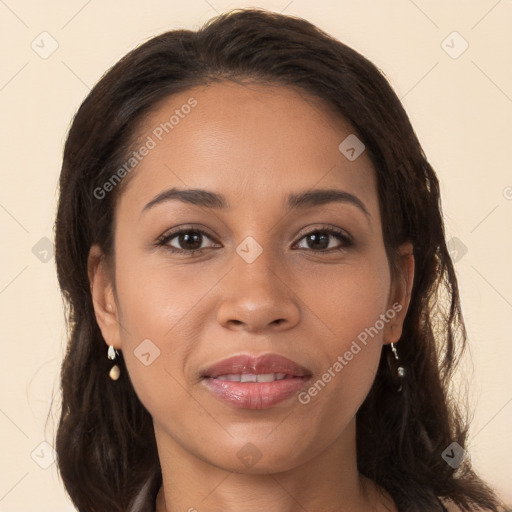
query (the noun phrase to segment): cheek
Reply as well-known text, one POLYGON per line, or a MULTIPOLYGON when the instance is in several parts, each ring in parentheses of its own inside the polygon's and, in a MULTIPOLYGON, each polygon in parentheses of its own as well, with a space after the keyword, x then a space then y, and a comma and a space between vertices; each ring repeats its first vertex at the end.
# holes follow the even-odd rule
POLYGON ((183 362, 190 351, 194 337, 190 331, 189 314, 201 296, 199 283, 197 279, 184 278, 185 273, 169 267, 156 266, 148 260, 125 251, 116 264, 116 287, 121 309, 119 321, 123 355, 129 375, 139 399, 152 415, 166 402, 179 403, 183 384, 183 362))
MULTIPOLYGON (((319 333, 327 335, 327 339, 334 340, 334 348, 342 349, 356 339, 361 334, 360 338, 364 338, 364 332, 372 327, 386 311, 390 282, 390 278, 386 260, 378 255, 370 255, 358 259, 357 263, 320 267, 315 273, 307 272, 302 273, 298 293, 307 307, 305 313, 312 313, 313 322, 317 324, 319 333)), ((381 336, 382 326, 379 322, 379 333, 381 336)), ((372 339, 376 338, 375 334, 372 339)))
POLYGON ((322 353, 322 366, 321 371, 303 397, 303 403, 308 402, 332 415, 332 410, 337 410, 339 415, 353 415, 363 401, 373 382, 378 366, 382 347, 384 328, 392 317, 386 311, 390 281, 385 258, 359 260, 358 265, 340 266, 335 272, 332 268, 303 279, 302 293, 306 304, 311 304, 312 318, 317 327, 318 345, 318 353, 322 353), (338 404, 346 404, 342 409, 338 404))
POLYGON ((121 258, 116 268, 116 278, 117 290, 121 306, 124 324, 134 342, 138 339, 153 338, 163 343, 171 337, 182 328, 182 322, 197 306, 205 292, 214 285, 219 278, 210 272, 199 272, 193 264, 171 265, 160 255, 149 256, 132 254, 121 258))

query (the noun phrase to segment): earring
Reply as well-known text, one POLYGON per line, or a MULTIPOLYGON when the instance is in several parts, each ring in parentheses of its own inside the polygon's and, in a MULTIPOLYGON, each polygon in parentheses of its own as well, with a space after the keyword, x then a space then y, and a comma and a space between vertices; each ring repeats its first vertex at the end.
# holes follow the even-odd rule
MULTIPOLYGON (((119 378, 120 374, 120 370, 117 364, 111 368, 111 369, 109 373, 110 378, 115 381, 119 378)), ((109 345, 108 351, 107 355, 109 360, 115 360, 117 354, 119 356, 119 352, 115 349, 113 345, 109 345)))
POLYGON ((391 352, 388 352, 387 359, 388 365, 390 369, 391 373, 392 379, 396 387, 396 392, 402 392, 402 387, 403 379, 406 373, 404 367, 398 363, 399 359, 398 355, 397 350, 393 342, 390 343, 391 352), (394 362, 391 353, 394 355, 394 362))

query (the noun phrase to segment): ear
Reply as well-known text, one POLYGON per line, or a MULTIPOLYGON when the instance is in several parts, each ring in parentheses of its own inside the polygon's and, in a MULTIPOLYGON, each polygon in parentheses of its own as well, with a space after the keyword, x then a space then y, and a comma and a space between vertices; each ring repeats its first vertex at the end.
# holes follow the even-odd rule
POLYGON ((383 344, 396 343, 400 338, 402 334, 404 320, 409 306, 414 277, 415 262, 413 252, 413 246, 410 242, 406 242, 399 247, 398 252, 398 273, 391 285, 388 303, 388 307, 386 315, 390 318, 384 329, 383 344), (396 312, 393 317, 391 312, 396 312))
POLYGON ((95 243, 90 249, 88 259, 88 274, 92 299, 96 320, 107 345, 114 345, 115 350, 121 348, 120 326, 115 298, 113 282, 113 277, 106 264, 104 255, 99 246, 95 243))

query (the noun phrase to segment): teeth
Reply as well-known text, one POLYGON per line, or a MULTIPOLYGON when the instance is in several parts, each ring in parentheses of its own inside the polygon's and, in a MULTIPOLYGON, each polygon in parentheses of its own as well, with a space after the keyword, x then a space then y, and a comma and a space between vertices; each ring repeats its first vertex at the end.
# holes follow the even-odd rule
POLYGON ((257 382, 271 382, 275 380, 277 380, 276 374, 271 373, 269 374, 263 374, 257 375, 257 382))
MULTIPOLYGON (((282 380, 286 378, 288 374, 282 373, 269 373, 267 374, 232 374, 222 375, 215 378, 223 381, 244 382, 272 382, 276 380, 282 380)), ((288 378, 292 378, 290 375, 288 378)))

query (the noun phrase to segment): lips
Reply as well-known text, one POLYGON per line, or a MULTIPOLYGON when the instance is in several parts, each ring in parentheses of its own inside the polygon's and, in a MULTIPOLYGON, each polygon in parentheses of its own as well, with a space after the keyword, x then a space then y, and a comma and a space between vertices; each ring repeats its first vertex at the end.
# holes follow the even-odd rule
MULTIPOLYGON (((241 355, 234 356, 220 361, 201 372, 201 376, 215 378, 223 376, 228 376, 229 378, 223 380, 236 380, 237 376, 247 375, 263 376, 262 381, 264 381, 265 375, 268 380, 270 374, 274 374, 273 380, 279 380, 283 378, 297 377, 306 377, 311 375, 311 372, 306 368, 285 357, 275 354, 266 354, 261 356, 241 355)), ((246 382, 254 382, 254 380, 246 380, 246 382)))
POLYGON ((274 406, 290 398, 304 387, 311 376, 311 372, 306 368, 285 357, 274 354, 267 354, 259 357, 248 355, 239 355, 221 361, 201 372, 202 381, 205 387, 216 398, 224 403, 236 408, 249 409, 266 409, 274 406))

